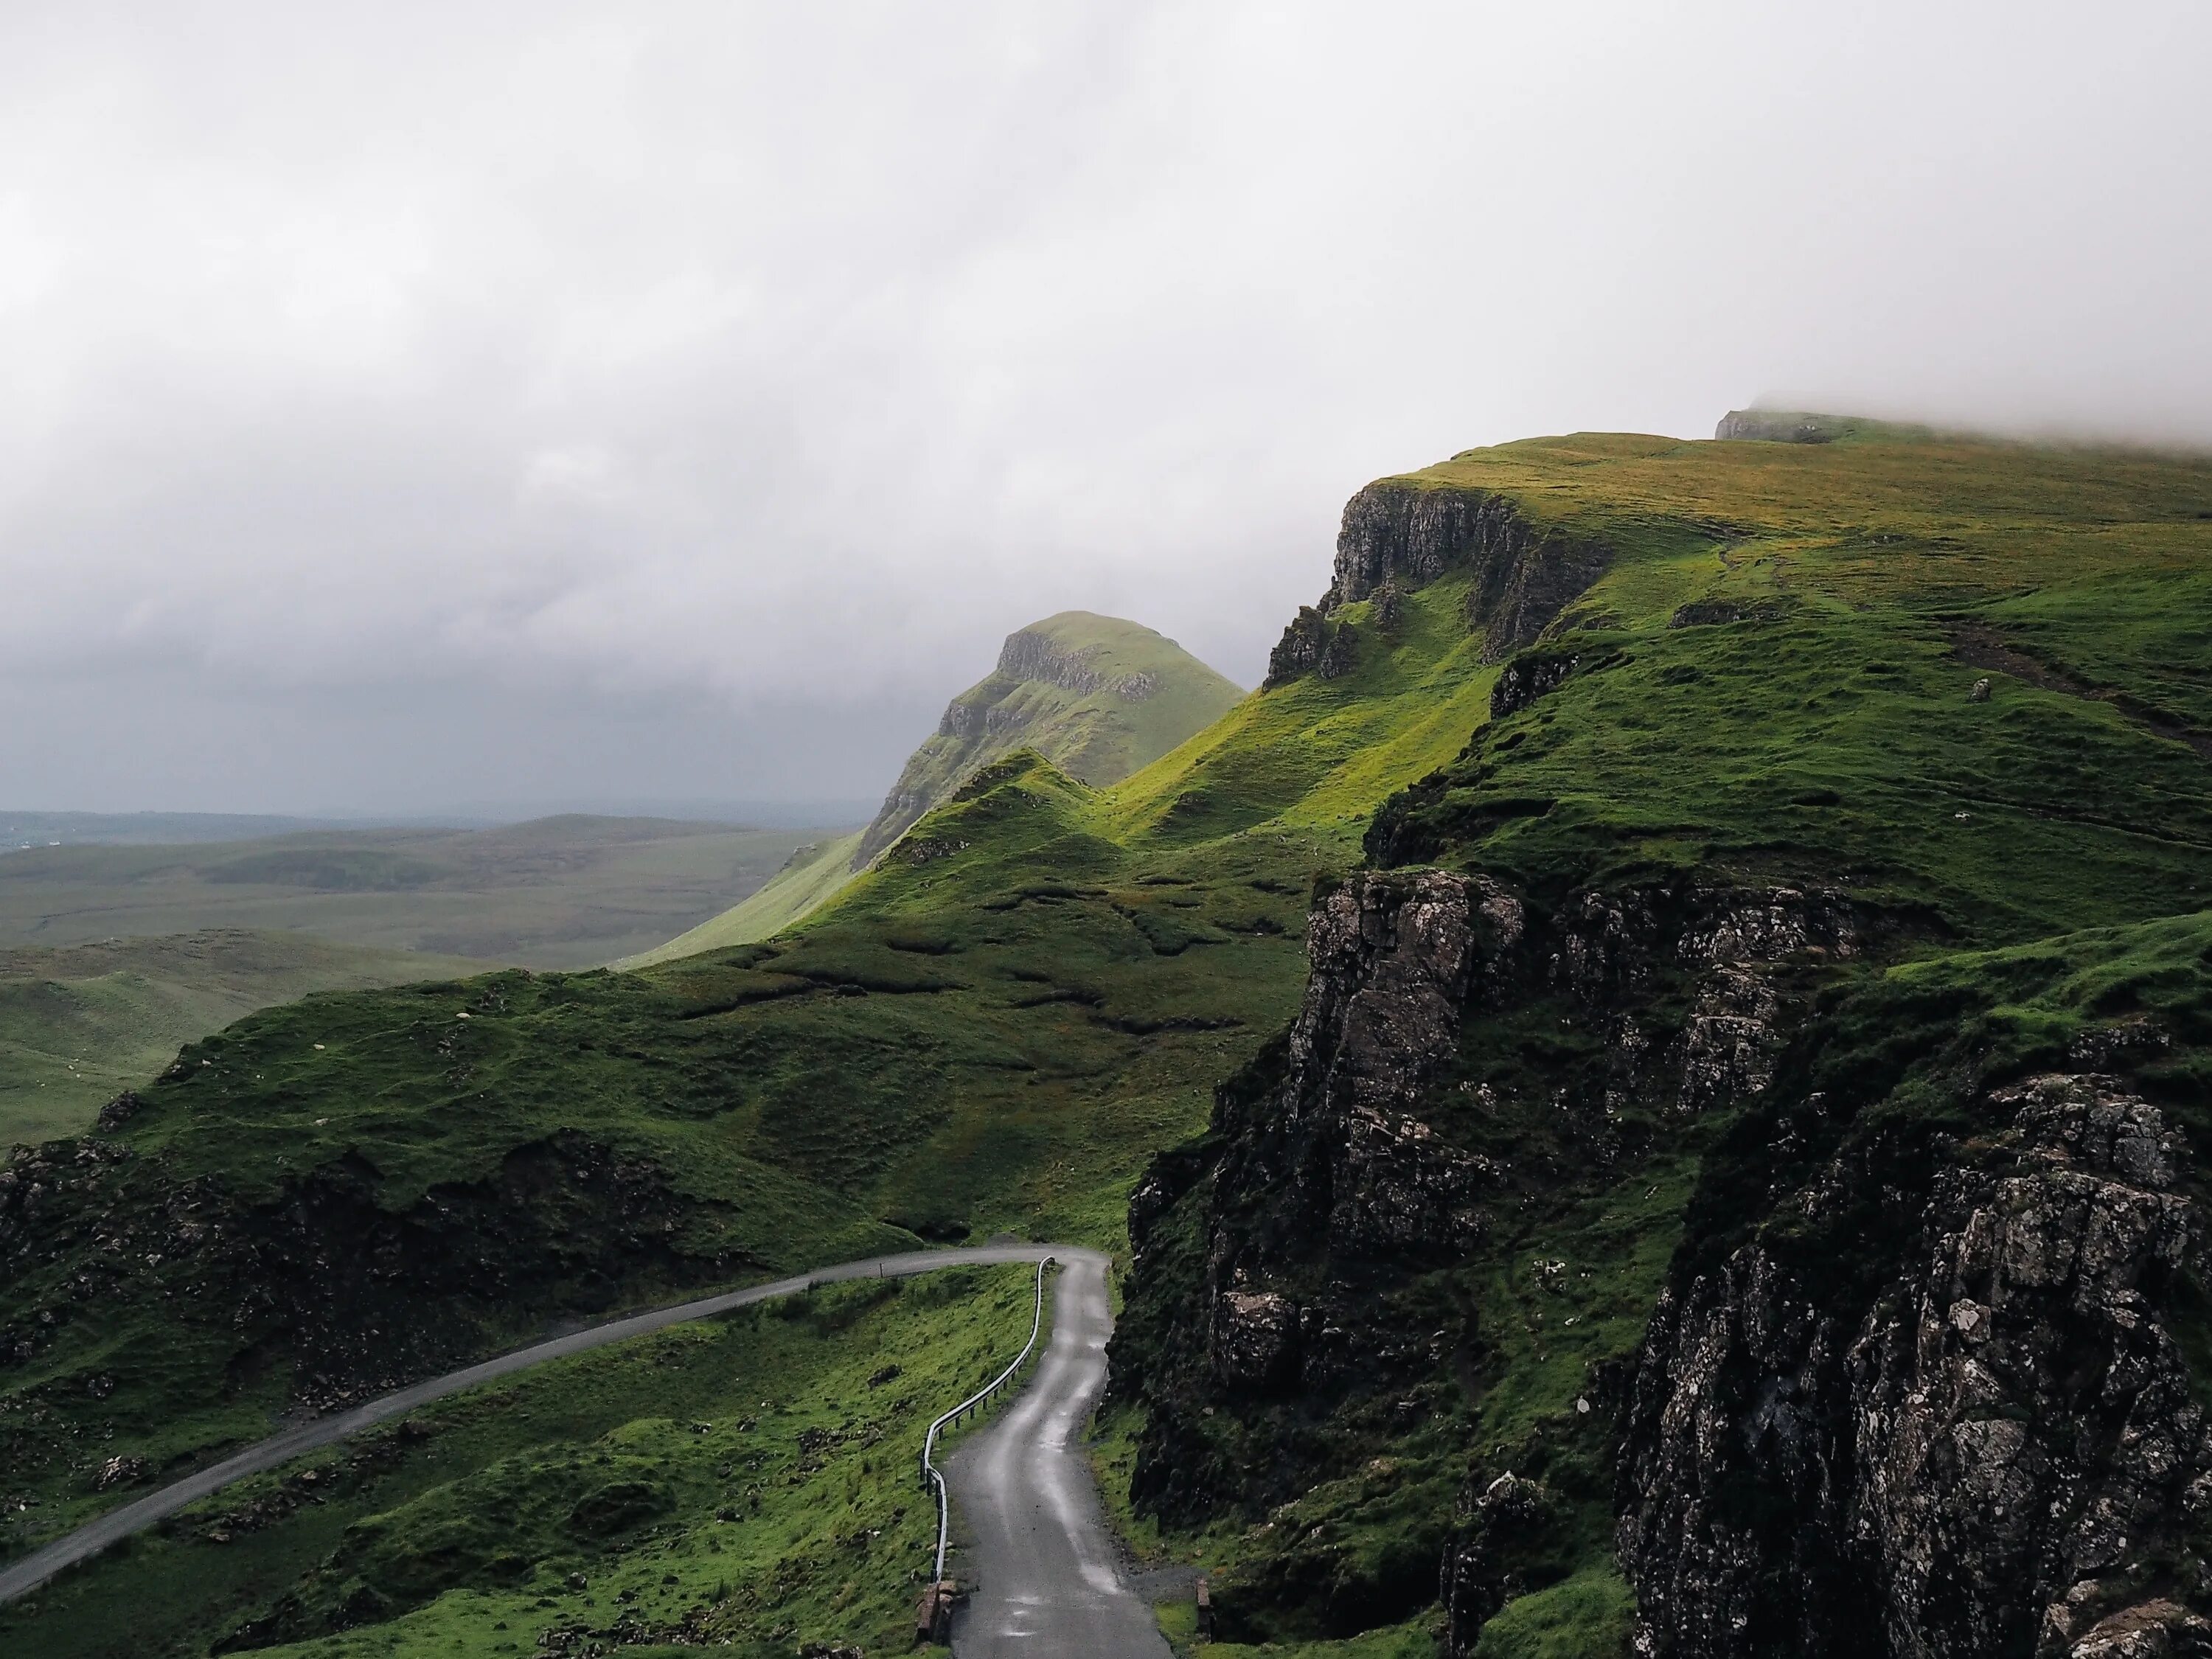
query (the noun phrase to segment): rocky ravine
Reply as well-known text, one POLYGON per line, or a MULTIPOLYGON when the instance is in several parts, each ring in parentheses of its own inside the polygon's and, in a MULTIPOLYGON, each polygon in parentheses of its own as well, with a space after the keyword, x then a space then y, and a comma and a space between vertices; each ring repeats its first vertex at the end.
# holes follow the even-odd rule
POLYGON ((1426 1571, 1292 1547, 1220 1587, 1230 1628, 1357 1630, 1442 1596, 1450 1654, 1465 1656, 1500 1607, 1573 1567, 1567 1535, 1596 1520, 1637 1599, 1636 1652, 1684 1659, 1771 1656, 2133 1656, 2212 1652, 2212 1630, 2187 1604, 2212 1587, 2199 1533, 2212 1516, 2212 1426, 2195 1399, 2173 1310, 2189 1295, 2199 1231, 2179 1174, 2191 1154, 2171 1121, 2111 1067, 2148 1038, 2123 1028, 2082 1051, 2088 1065, 1979 1091, 1966 1114, 1990 1129, 1972 1138, 1868 1127, 1807 1086, 1808 990, 1894 928, 1831 894, 1680 886, 1578 893, 1549 912, 1479 873, 1366 872, 1316 902, 1305 1003, 1286 1038, 1219 1092, 1211 1133, 1158 1161, 1131 1203, 1136 1263, 1114 1387, 1149 1412, 1134 1486, 1140 1504, 1188 1522, 1228 1510, 1260 1516, 1382 1455, 1446 1394, 1502 1386, 1483 1307, 1455 1268, 1485 1260, 1562 1193, 1639 1188, 1654 1150, 1732 1109, 1731 1149, 1707 1177, 1639 1352, 1595 1372, 1550 1445, 1462 1449, 1459 1498, 1410 1529, 1426 1571), (1612 1475, 1576 1490, 1576 1455, 1612 1475), (1579 1031, 1534 1054, 1532 1031, 1579 1031))

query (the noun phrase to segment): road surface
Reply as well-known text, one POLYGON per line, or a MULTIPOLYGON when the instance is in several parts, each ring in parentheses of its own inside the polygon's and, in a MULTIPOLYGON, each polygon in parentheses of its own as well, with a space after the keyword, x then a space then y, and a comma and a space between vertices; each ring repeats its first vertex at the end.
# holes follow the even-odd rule
POLYGON ((1105 1346, 1112 1325, 1103 1257, 1092 1252, 1055 1249, 1064 1268, 1056 1283, 1052 1341, 1029 1387, 997 1421, 963 1442, 945 1465, 953 1501, 962 1518, 962 1547, 948 1572, 975 1589, 954 1618, 953 1646, 957 1659, 1002 1659, 1002 1656, 1083 1656, 1085 1659, 1170 1659, 1148 1604, 1130 1588, 1108 1533, 1083 1443, 1085 1428, 1106 1377, 1105 1346))
POLYGON ((1103 1341, 1110 1322, 1104 1311, 1103 1258, 1066 1246, 1012 1244, 913 1252, 838 1264, 792 1278, 723 1293, 587 1328, 417 1384, 339 1414, 310 1421, 243 1449, 214 1466, 116 1509, 0 1571, 0 1604, 21 1596, 58 1573, 240 1479, 277 1467, 307 1451, 328 1445, 439 1398, 555 1359, 830 1282, 882 1277, 900 1278, 956 1266, 1035 1261, 1055 1254, 1064 1261, 1087 1261, 1099 1288, 1099 1368, 1103 1376, 1103 1341))

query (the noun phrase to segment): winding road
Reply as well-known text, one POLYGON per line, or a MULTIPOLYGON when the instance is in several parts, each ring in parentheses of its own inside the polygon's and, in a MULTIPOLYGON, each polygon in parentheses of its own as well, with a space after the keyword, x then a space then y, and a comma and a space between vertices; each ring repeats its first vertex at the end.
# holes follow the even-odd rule
MULTIPOLYGON (((1151 1629, 1151 1613, 1125 1589, 1119 1602, 1099 1588, 1113 1573, 1113 1556, 1082 1449, 1070 1444, 1106 1376, 1106 1337, 1114 1323, 1106 1299, 1106 1260, 1093 1249, 1025 1244, 913 1250, 899 1256, 874 1256, 611 1321, 520 1349, 282 1432, 106 1515, 0 1570, 0 1601, 13 1601, 63 1571, 234 1482, 480 1383, 674 1325, 850 1279, 903 1279, 941 1269, 1056 1257, 1068 1265, 1055 1294, 1053 1344, 1029 1389, 1006 1416, 964 1446, 952 1483, 978 1539, 968 1577, 983 1580, 975 1613, 1000 1605, 1000 1594, 1067 1600, 1048 1628, 1068 1632, 1068 1644, 1045 1650, 1114 1655, 1167 1655, 1155 1632, 1152 1646, 1127 1646, 1118 1634, 1133 1608, 1151 1629), (1051 1516, 1072 1530, 1052 1553, 1037 1538, 1037 1516, 1051 1516), (993 1446, 975 1487, 963 1486, 958 1468, 993 1446), (1057 1591, 1043 1575, 1057 1563, 1069 1571, 1057 1591)), ((959 1652, 1010 1652, 962 1639, 959 1652)))
POLYGON ((1130 1587, 1108 1533, 1083 1442, 1085 1426, 1105 1382, 1107 1340, 1113 1328, 1104 1257, 1092 1251, 1054 1249, 1064 1267, 1056 1282, 1051 1343, 1028 1387, 1000 1419, 962 1443, 945 1464, 951 1491, 963 1522, 963 1546, 951 1572, 973 1589, 954 1618, 953 1647, 960 1659, 1001 1659, 1001 1656, 1083 1655, 1087 1659, 1168 1659, 1170 1650, 1147 1605, 1130 1587))

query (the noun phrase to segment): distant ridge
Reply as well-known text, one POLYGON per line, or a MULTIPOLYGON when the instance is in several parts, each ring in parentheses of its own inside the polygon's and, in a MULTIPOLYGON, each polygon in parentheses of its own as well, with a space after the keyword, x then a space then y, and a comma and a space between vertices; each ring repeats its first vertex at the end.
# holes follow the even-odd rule
POLYGON ((0 851, 52 845, 171 845, 228 842, 356 826, 335 819, 269 815, 153 811, 110 814, 84 811, 0 811, 0 851))
POLYGON ((1858 441, 1914 441, 1944 436, 1936 428, 1920 424, 1815 412, 1753 408, 1729 411, 1716 426, 1715 440, 1818 444, 1858 441))

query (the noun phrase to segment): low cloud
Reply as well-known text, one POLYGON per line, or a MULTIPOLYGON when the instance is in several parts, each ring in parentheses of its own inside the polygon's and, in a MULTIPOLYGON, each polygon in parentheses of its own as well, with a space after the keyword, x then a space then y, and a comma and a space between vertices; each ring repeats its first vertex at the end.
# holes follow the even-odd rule
POLYGON ((2197 292, 2211 234, 2197 204, 2212 122, 2194 79, 2212 33, 2199 8, 1652 8, 1030 6, 496 6, 56 8, 0 23, 0 339, 11 386, 0 416, 0 692, 21 715, 0 738, 0 793, 16 806, 408 807, 462 797, 866 795, 1013 626, 1068 605, 1119 611, 1162 629, 1248 684, 1290 609, 1323 586, 1337 507, 1360 482, 1474 444, 1589 426, 1697 434, 1755 395, 2002 427, 2212 442, 2212 320, 2197 292))

